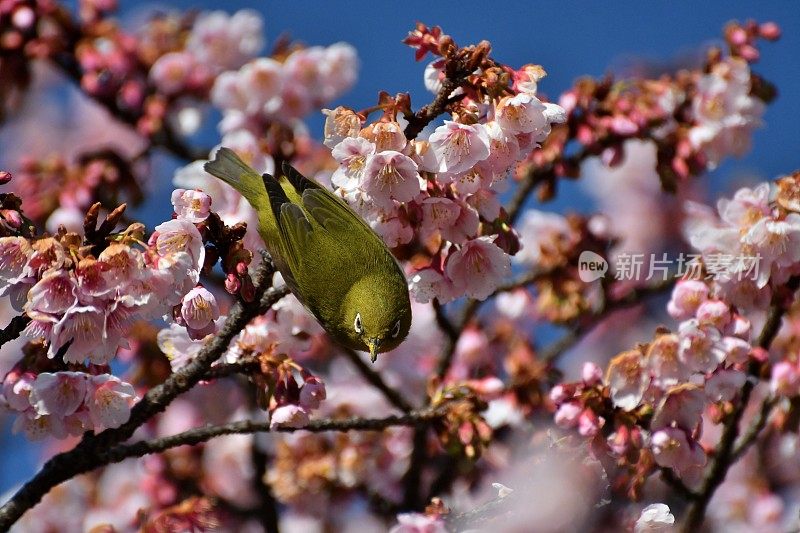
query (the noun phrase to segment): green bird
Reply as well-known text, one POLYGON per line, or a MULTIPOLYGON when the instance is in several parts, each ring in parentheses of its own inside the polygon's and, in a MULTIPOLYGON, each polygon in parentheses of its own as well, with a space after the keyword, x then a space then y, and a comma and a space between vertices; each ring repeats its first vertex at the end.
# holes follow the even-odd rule
POLYGON ((282 165, 283 176, 261 175, 242 161, 232 150, 222 147, 216 153, 215 158, 204 165, 206 171, 230 185, 245 197, 258 214, 259 232, 289 288, 314 316, 334 340, 347 347, 369 352, 374 364, 379 353, 391 350, 400 344, 408 334, 412 319, 408 288, 403 271, 380 237, 342 200, 286 163, 282 165))

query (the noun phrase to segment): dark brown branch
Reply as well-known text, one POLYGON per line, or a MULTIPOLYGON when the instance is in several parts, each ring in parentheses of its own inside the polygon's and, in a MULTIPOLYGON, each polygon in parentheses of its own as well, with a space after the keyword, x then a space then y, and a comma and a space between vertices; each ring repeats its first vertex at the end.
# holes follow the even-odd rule
POLYGON ((208 369, 204 375, 203 379, 217 379, 227 377, 232 375, 241 374, 246 375, 260 372, 260 363, 254 359, 245 359, 232 363, 224 363, 215 365, 208 369))
POLYGON ((279 533, 279 522, 278 503, 273 494, 270 485, 265 481, 269 460, 268 455, 258 447, 253 437, 251 459, 254 469, 253 479, 252 481, 256 493, 258 497, 258 503, 255 509, 256 515, 264 529, 265 533, 279 533))
POLYGON ((676 476, 672 469, 665 467, 661 467, 660 470, 662 480, 678 494, 686 500, 690 502, 699 496, 686 486, 681 479, 676 476))
POLYGON ((365 380, 383 393, 384 397, 395 407, 404 412, 409 412, 413 410, 413 406, 397 391, 389 386, 383 379, 380 374, 371 367, 353 350, 342 346, 341 350, 348 359, 356 368, 365 380))
POLYGON ((268 432, 287 432, 308 431, 317 433, 331 431, 347 432, 352 430, 367 431, 378 431, 397 426, 416 426, 427 423, 442 416, 444 412, 443 408, 432 409, 428 408, 399 415, 393 415, 382 418, 365 418, 359 417, 313 420, 301 428, 283 427, 270 428, 269 422, 244 420, 216 426, 208 426, 165 437, 114 446, 94 458, 94 468, 133 457, 141 457, 145 455, 162 452, 168 449, 185 445, 195 445, 223 435, 268 432))
POLYGON ((118 428, 108 429, 98 434, 87 433, 73 449, 59 454, 50 459, 36 475, 22 486, 0 509, 0 531, 6 530, 21 517, 23 513, 38 503, 47 492, 57 485, 77 475, 97 468, 97 457, 119 443, 131 437, 135 430, 156 414, 164 410, 174 398, 191 388, 202 379, 209 367, 226 351, 231 340, 254 318, 263 312, 287 293, 287 289, 266 289, 271 282, 274 266, 271 261, 264 261, 260 269, 257 282, 257 294, 261 295, 258 301, 249 304, 239 301, 232 308, 227 319, 216 336, 206 343, 192 362, 170 376, 161 384, 153 388, 132 408, 129 420, 118 428))
POLYGON ((451 93, 463 84, 469 73, 462 70, 456 70, 452 75, 448 75, 442 82, 442 84, 437 94, 431 103, 421 108, 411 117, 406 116, 408 124, 403 132, 408 140, 414 140, 424 128, 437 117, 446 111, 447 106, 451 104, 449 97, 451 93))
POLYGON ((8 342, 12 341, 19 337, 31 320, 25 313, 14 317, 0 332, 0 348, 8 342))
MULTIPOLYGON (((721 437, 717 446, 710 466, 704 478, 696 500, 690 505, 681 529, 685 533, 696 531, 702 526, 708 504, 719 486, 724 480, 728 470, 735 460, 734 446, 739 430, 739 425, 748 404, 756 381, 748 379, 742 387, 738 403, 733 411, 725 420, 721 437)), ((775 294, 765 324, 755 344, 765 350, 769 348, 780 327, 786 304, 780 294, 775 294)), ((800 277, 792 277, 785 287, 793 294, 800 284, 800 277)), ((751 363, 748 374, 757 374, 758 364, 751 363)))

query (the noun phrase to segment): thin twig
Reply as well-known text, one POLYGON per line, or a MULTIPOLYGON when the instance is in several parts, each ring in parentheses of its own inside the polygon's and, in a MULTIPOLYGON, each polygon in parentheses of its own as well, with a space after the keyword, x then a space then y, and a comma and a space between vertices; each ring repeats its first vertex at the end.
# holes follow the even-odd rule
POLYGON ((341 350, 348 359, 356 368, 365 380, 379 390, 392 405, 404 412, 409 412, 413 410, 413 406, 397 391, 388 385, 383 379, 380 374, 367 364, 354 350, 342 346, 341 350))
POLYGON ((766 425, 773 408, 778 403, 778 398, 771 397, 764 399, 755 418, 745 432, 736 443, 731 456, 731 462, 734 463, 741 457, 758 438, 766 425))
POLYGON ((672 469, 665 467, 660 467, 659 471, 660 471, 662 480, 686 500, 690 501, 695 499, 699 496, 686 486, 681 479, 677 477, 672 469))

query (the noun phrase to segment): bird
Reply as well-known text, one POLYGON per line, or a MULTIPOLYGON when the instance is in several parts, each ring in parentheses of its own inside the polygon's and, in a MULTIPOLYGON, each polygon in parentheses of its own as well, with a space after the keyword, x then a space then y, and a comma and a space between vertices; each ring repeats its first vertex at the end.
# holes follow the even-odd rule
POLYGON ((282 175, 277 177, 266 173, 262 175, 242 161, 233 150, 221 146, 214 155, 214 159, 204 164, 204 169, 242 194, 258 214, 258 231, 289 289, 317 320, 333 340, 348 348, 369 352, 371 361, 375 364, 378 354, 392 350, 406 338, 411 327, 412 317, 408 286, 403 270, 384 242, 360 216, 343 200, 315 181, 304 176, 288 163, 281 164, 282 175))

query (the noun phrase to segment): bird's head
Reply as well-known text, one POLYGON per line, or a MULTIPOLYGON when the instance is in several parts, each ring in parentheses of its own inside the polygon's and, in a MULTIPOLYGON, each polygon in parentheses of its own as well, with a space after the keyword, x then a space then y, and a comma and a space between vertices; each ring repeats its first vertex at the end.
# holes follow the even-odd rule
POLYGON ((411 325, 411 311, 408 290, 401 276, 381 276, 377 274, 372 274, 362 278, 353 285, 342 302, 339 329, 348 339, 352 347, 359 350, 369 351, 372 362, 376 361, 378 354, 394 349, 406 338, 411 325))

